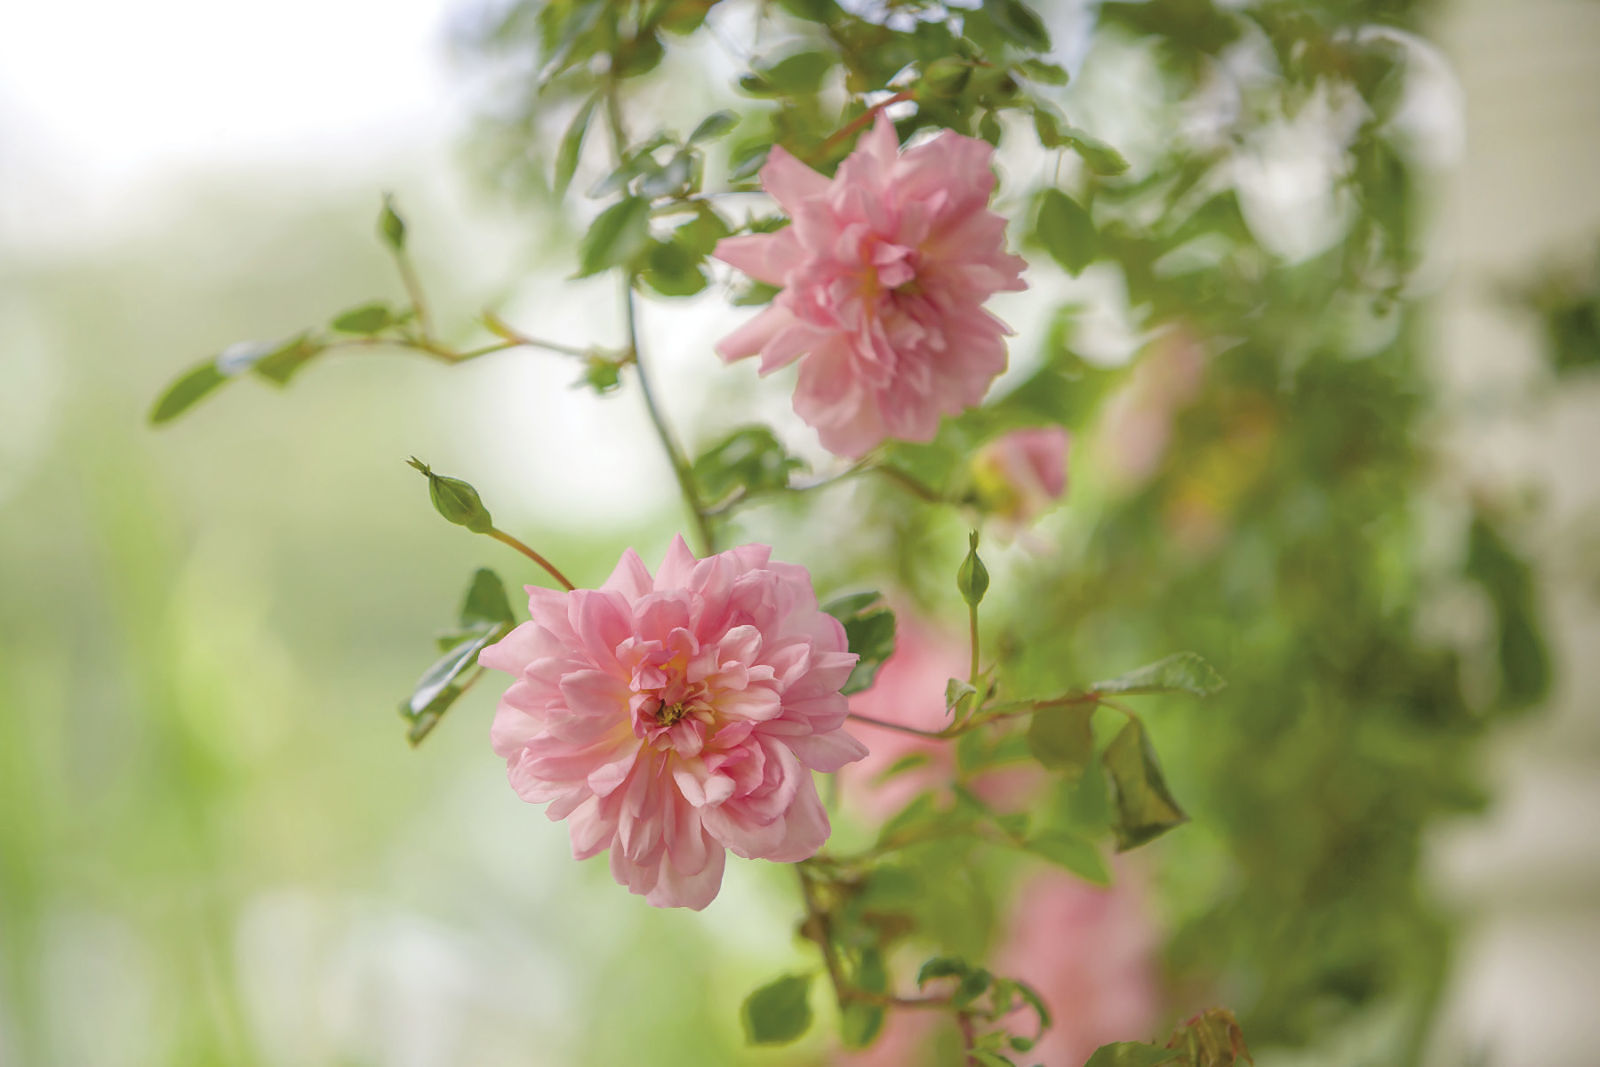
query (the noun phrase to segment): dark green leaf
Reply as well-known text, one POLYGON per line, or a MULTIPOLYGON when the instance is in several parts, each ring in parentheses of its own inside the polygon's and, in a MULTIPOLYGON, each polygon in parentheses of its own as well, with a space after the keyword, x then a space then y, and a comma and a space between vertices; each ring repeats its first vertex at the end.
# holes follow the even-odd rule
POLYGON ((1130 719, 1107 748, 1101 758, 1111 782, 1115 810, 1112 827, 1119 852, 1144 844, 1188 820, 1166 787, 1154 750, 1142 725, 1137 719, 1130 719))
POLYGON ((1080 129, 1069 126, 1061 127, 1060 134, 1064 143, 1074 149, 1093 173, 1103 176, 1114 176, 1122 174, 1129 168, 1129 163, 1116 149, 1080 129))
POLYGON ((373 302, 345 311, 334 318, 330 324, 334 330, 345 333, 363 335, 370 335, 378 333, 396 323, 397 319, 389 307, 382 302, 373 302))
POLYGON ((675 241, 654 241, 644 261, 646 265, 640 274, 641 281, 663 296, 674 297, 692 296, 704 290, 709 281, 700 266, 701 256, 675 241))
POLYGON ((790 1043, 802 1036, 811 1025, 812 1015, 809 1000, 811 975, 787 975, 754 991, 744 1001, 741 1014, 747 1040, 754 1045, 778 1045, 790 1043))
POLYGON ((769 428, 762 426, 748 426, 737 429, 701 454, 693 463, 693 475, 709 501, 723 500, 741 489, 746 495, 783 489, 788 485, 790 473, 804 466, 803 462, 791 456, 769 428))
POLYGON ((586 99, 581 105, 566 129, 557 151, 552 184, 553 191, 557 198, 562 197, 569 187, 580 160, 582 144, 599 97, 595 95, 586 99))
POLYGON ((791 96, 816 92, 835 61, 833 55, 819 51, 807 51, 790 55, 770 65, 757 67, 758 74, 773 93, 791 96))
POLYGON ((486 568, 480 568, 475 572, 462 606, 459 621, 462 628, 470 628, 484 623, 511 624, 515 621, 504 584, 495 572, 486 568))
POLYGON ((1051 831, 1037 835, 1026 843, 1026 849, 1098 886, 1110 886, 1111 873, 1104 857, 1094 843, 1080 836, 1064 831, 1051 831))
POLYGON ((1498 622, 1499 704, 1509 712, 1531 707, 1547 695, 1551 678, 1550 659, 1539 622, 1538 599, 1533 569, 1483 513, 1474 516, 1469 532, 1466 575, 1480 584, 1491 602, 1498 622))
POLYGON ((1040 710, 1033 715, 1026 735, 1029 751, 1044 767, 1060 772, 1067 781, 1076 781, 1088 766, 1093 754, 1093 740, 1091 728, 1095 705, 1090 702, 1040 710))
POLYGON ((1096 256, 1097 236, 1094 224, 1087 210, 1062 191, 1053 188, 1045 190, 1041 197, 1036 226, 1036 237, 1056 261, 1073 276, 1077 276, 1096 256))
POLYGON ((1141 1042, 1120 1042, 1099 1047, 1084 1067, 1155 1067, 1175 1061, 1181 1055, 1177 1050, 1165 1049, 1141 1042))
POLYGON ((628 264, 649 245, 650 201, 642 197, 628 196, 604 210, 596 219, 579 243, 579 277, 586 277, 614 267, 628 264))
POLYGON ((149 421, 153 424, 162 424, 175 418, 208 394, 226 382, 229 378, 217 369, 216 360, 208 360, 188 371, 169 386, 153 407, 149 415, 149 421))
POLYGON ((1043 21, 1028 5, 1019 0, 987 0, 983 9, 994 26, 1009 39, 1035 52, 1047 52, 1050 48, 1050 39, 1043 21))
POLYGON ((1018 65, 1018 69, 1028 78, 1039 83, 1057 86, 1066 85, 1070 79, 1067 71, 1058 65, 1035 59, 1027 59, 1018 65))
POLYGON ((993 976, 987 969, 975 968, 962 975, 952 995, 952 1003, 959 1008, 968 1006, 988 990, 993 980, 993 976))
POLYGON ((844 626, 851 651, 859 654, 858 662, 842 690, 846 695, 868 689, 883 663, 893 653, 895 646, 895 618, 893 612, 881 603, 881 597, 874 593, 862 606, 862 599, 869 594, 858 594, 840 599, 823 606, 823 610, 837 618, 844 626))
POLYGON ((719 110, 709 115, 698 124, 688 137, 687 143, 691 145, 718 138, 730 131, 737 125, 738 117, 734 112, 727 110, 719 110))
POLYGON ((1226 684, 1217 672, 1198 654, 1191 652, 1181 652, 1107 680, 1093 683, 1089 688, 1096 693, 1130 695, 1175 692, 1184 692, 1201 697, 1207 697, 1221 690, 1226 684))
POLYGON ((673 233, 674 242, 701 256, 709 255, 720 240, 731 232, 727 224, 713 209, 703 203, 697 205, 697 213, 692 219, 677 226, 673 233))

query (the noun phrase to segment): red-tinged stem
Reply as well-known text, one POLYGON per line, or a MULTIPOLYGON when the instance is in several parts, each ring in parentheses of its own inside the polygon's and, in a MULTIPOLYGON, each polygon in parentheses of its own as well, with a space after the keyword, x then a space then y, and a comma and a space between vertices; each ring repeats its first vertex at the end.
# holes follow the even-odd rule
POLYGON ((571 592, 575 587, 573 583, 545 557, 515 537, 496 528, 486 531, 490 537, 505 544, 526 556, 541 567, 565 589, 571 592))
POLYGON ((812 154, 812 158, 825 158, 832 149, 873 122, 880 111, 894 104, 914 99, 914 92, 902 90, 879 102, 870 106, 864 113, 847 123, 824 140, 812 154))

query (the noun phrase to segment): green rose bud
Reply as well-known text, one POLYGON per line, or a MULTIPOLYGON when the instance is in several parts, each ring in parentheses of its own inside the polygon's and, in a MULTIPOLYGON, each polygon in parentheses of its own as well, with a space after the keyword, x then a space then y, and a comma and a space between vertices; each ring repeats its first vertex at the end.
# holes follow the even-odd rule
POLYGON ((428 478, 430 496, 435 509, 451 523, 463 526, 475 533, 488 533, 494 528, 491 516, 474 487, 460 479, 435 474, 429 466, 412 456, 407 463, 428 478))

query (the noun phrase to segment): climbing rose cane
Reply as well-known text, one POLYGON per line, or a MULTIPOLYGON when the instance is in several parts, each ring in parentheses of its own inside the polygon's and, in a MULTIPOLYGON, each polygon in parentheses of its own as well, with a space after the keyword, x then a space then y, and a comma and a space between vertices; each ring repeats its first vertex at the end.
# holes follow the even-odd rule
POLYGON ((770 548, 751 544, 700 560, 676 537, 654 578, 631 549, 600 589, 565 592, 528 586, 530 619, 480 655, 480 662, 515 679, 500 701, 490 734, 494 750, 507 760, 511 785, 525 801, 549 804, 548 817, 568 820, 574 857, 585 859, 609 848, 614 878, 655 905, 704 908, 719 892, 727 848, 741 856, 791 862, 813 856, 830 834, 830 825, 811 778, 811 770, 831 772, 866 755, 866 748, 842 729, 848 708, 840 690, 855 663, 840 622, 820 611, 805 568, 769 560, 770 548))
POLYGON ((783 288, 769 308, 717 345, 728 362, 759 354, 762 375, 801 359, 794 408, 819 434, 823 446, 842 456, 858 458, 887 438, 926 442, 934 438, 941 417, 980 404, 991 382, 1006 366, 1005 325, 981 306, 998 290, 1022 290, 1023 259, 1004 252, 1005 219, 986 209, 995 182, 990 144, 948 131, 901 153, 893 124, 880 111, 875 125, 830 179, 805 166, 781 147, 774 147, 760 174, 764 188, 792 218, 792 225, 773 233, 722 239, 714 255, 759 280, 783 288))

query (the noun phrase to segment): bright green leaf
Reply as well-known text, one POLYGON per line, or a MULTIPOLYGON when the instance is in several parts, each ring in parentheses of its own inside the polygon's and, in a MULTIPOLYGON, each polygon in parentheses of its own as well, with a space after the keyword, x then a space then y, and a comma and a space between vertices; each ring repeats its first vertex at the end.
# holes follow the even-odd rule
POLYGON ((754 991, 744 1001, 741 1013, 747 1040, 754 1045, 781 1045, 794 1041, 804 1034, 811 1025, 812 1014, 809 1002, 811 975, 787 975, 754 991))
POLYGON ((1184 692, 1201 697, 1210 696, 1224 688, 1226 683, 1208 662, 1194 652, 1180 652, 1108 680, 1091 683, 1090 690, 1097 693, 1131 695, 1176 692, 1184 692))
POLYGON ((791 96, 816 92, 836 60, 832 54, 820 51, 807 51, 790 55, 772 64, 759 67, 758 74, 775 94, 791 96))
POLYGON ((642 197, 628 196, 606 209, 599 215, 580 241, 578 277, 586 277, 611 268, 627 264, 647 248, 649 241, 650 201, 642 197))
POLYGON ((1054 259, 1073 276, 1077 276, 1096 256, 1097 232, 1088 211, 1061 190, 1052 188, 1045 190, 1041 197, 1035 232, 1038 239, 1054 259))
POLYGON ((208 360, 196 366, 173 382, 157 401, 149 415, 149 421, 153 424, 162 424, 175 418, 229 379, 217 369, 215 360, 208 360))
POLYGON ((1110 886, 1111 873, 1104 857, 1094 843, 1080 836, 1064 831, 1050 831, 1036 836, 1026 843, 1026 849, 1098 886, 1110 886))

